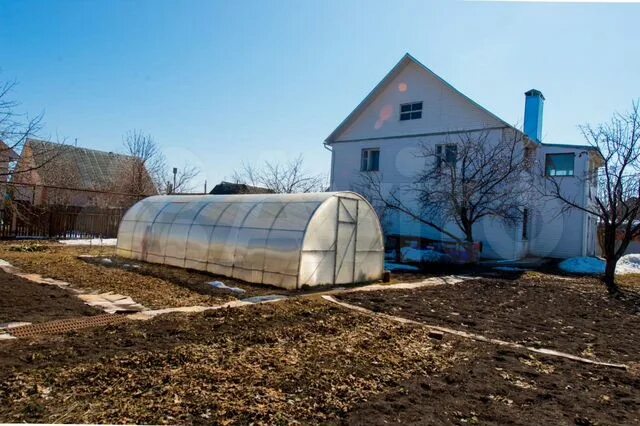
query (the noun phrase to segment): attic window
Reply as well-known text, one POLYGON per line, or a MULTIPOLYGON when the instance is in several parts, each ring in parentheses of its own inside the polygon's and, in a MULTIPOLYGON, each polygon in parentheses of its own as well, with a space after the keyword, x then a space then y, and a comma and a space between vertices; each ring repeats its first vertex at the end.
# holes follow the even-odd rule
POLYGON ((404 121, 418 119, 422 118, 422 114, 423 102, 413 102, 415 103, 400 104, 400 121, 404 121))

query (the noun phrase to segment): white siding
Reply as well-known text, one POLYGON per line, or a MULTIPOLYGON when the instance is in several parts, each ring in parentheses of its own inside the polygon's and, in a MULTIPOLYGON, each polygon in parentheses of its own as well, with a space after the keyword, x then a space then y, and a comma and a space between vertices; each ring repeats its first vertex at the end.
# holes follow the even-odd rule
MULTIPOLYGON (((369 172, 379 174, 385 192, 405 186, 413 181, 415 175, 424 165, 424 159, 415 157, 422 145, 433 146, 440 143, 456 142, 455 132, 502 127, 503 123, 450 87, 436 76, 410 61, 347 126, 333 140, 332 151, 331 191, 351 190, 362 191, 360 163, 362 149, 376 148, 380 150, 379 172, 369 172), (399 121, 400 104, 423 101, 422 119, 399 121)), ((558 201, 544 201, 534 195, 535 201, 530 210, 529 240, 522 239, 522 225, 508 226, 498 219, 486 219, 475 225, 474 232, 477 240, 484 244, 483 257, 505 259, 521 258, 528 255, 556 257, 567 257, 587 254, 591 249, 586 242, 587 214, 575 210, 567 214, 561 214, 558 201)), ((450 239, 436 230, 398 213, 381 218, 385 233, 439 239, 450 239)), ((575 152, 575 176, 584 176, 589 156, 579 149, 548 146, 543 146, 537 150, 538 160, 543 168, 546 153, 575 152)), ((563 187, 581 203, 586 202, 584 183, 579 178, 564 178, 563 187)), ((501 137, 501 130, 493 130, 488 139, 489 143, 501 137)), ((461 232, 452 224, 448 224, 447 230, 461 237, 461 232)), ((407 194, 407 204, 415 206, 415 201, 407 194)))
MULTIPOLYGON (((532 255, 562 258, 587 255, 593 252, 593 248, 587 246, 587 213, 575 208, 568 211, 562 211, 565 204, 558 200, 548 199, 538 201, 532 220, 532 237, 530 251, 532 255)), ((538 162, 544 167, 546 154, 565 153, 575 154, 574 171, 574 177, 557 178, 560 183, 562 193, 572 201, 580 205, 588 205, 585 177, 588 170, 589 155, 584 149, 543 145, 539 151, 538 162)), ((596 232, 596 222, 591 223, 592 232, 596 232)))
POLYGON ((455 130, 502 126, 503 124, 485 111, 473 105, 463 96, 452 89, 437 77, 413 63, 409 63, 368 106, 335 140, 354 140, 440 132, 455 130), (403 121, 399 121, 399 107, 402 103, 423 101, 423 119, 403 121))

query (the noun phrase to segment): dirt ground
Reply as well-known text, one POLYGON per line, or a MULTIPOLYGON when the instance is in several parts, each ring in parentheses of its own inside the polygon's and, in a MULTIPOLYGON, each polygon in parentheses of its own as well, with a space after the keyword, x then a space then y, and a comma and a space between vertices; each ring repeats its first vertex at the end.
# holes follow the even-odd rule
MULTIPOLYGON (((425 327, 404 324, 348 310, 312 295, 273 303, 187 314, 162 315, 153 319, 60 334, 0 342, 0 422, 264 424, 316 423, 329 424, 640 424, 640 284, 640 277, 624 277, 625 299, 611 299, 597 280, 540 273, 501 274, 487 270, 484 278, 429 288, 342 294, 340 300, 406 318, 530 345, 557 349, 577 355, 631 365, 630 371, 594 366, 446 335, 440 340, 432 338, 425 327)), ((125 294, 149 307, 217 304, 235 298, 284 292, 223 278, 224 283, 247 290, 242 296, 210 288, 207 282, 217 279, 209 274, 116 259, 113 248, 64 247, 49 244, 36 248, 0 243, 0 257, 27 271, 67 281, 75 287, 125 294), (92 254, 97 258, 80 260, 79 254, 92 254)), ((93 310, 67 297, 63 289, 18 281, 0 272, 0 285, 6 296, 0 314, 36 321, 92 314, 93 310)), ((428 274, 405 274, 393 280, 423 280, 428 274)))
POLYGON ((425 329, 374 319, 347 311, 318 299, 261 305, 189 315, 177 314, 162 316, 147 322, 139 322, 34 340, 16 340, 0 344, 0 401, 0 422, 172 423, 237 423, 341 422, 352 407, 384 389, 392 388, 415 375, 431 375, 466 355, 461 351, 453 352, 453 343, 430 340, 425 329))
POLYGON ((640 424, 640 378, 625 371, 602 367, 589 366, 559 359, 535 356, 517 351, 501 349, 491 345, 467 342, 457 345, 456 350, 471 350, 473 355, 449 368, 429 375, 417 375, 389 391, 381 393, 351 409, 344 422, 355 425, 412 424, 447 425, 477 424, 490 425, 623 425, 640 424))
POLYGON ((395 291, 375 294, 355 293, 340 296, 341 300, 371 309, 427 323, 485 335, 536 347, 543 347, 617 363, 640 362, 640 296, 636 293, 629 292, 626 300, 610 298, 596 279, 556 279, 536 275, 536 279, 503 280, 485 279, 464 282, 450 286, 444 286, 408 291, 395 291))
POLYGON ((68 291, 58 287, 39 284, 0 271, 0 323, 13 322, 39 322, 74 317, 100 314, 102 311, 92 308, 85 304, 68 291))
POLYGON ((231 278, 193 270, 120 258, 115 256, 89 257, 80 259, 88 263, 102 267, 129 271, 141 275, 166 281, 190 290, 201 295, 220 296, 239 299, 263 295, 269 295, 289 292, 276 287, 265 285, 257 285, 231 278), (214 288, 207 283, 218 280, 222 282, 229 287, 241 288, 245 293, 234 293, 228 290, 214 288))
MULTIPOLYGON (((55 243, 24 243, 6 242, 0 244, 0 258, 5 260, 26 271, 69 282, 73 287, 102 292, 112 292, 132 297, 137 302, 149 308, 157 309, 171 307, 198 305, 210 306, 222 304, 231 300, 274 294, 299 295, 322 290, 318 287, 289 291, 266 285, 257 285, 234 279, 204 272, 169 266, 136 261, 116 257, 114 247, 63 246, 55 243), (223 289, 216 289, 207 283, 218 280, 230 287, 242 288, 243 293, 236 293, 223 289)), ((394 274, 392 282, 418 281, 433 275, 425 274, 394 274)))
POLYGON ((137 302, 149 308, 159 308, 194 305, 217 305, 235 298, 225 291, 203 293, 183 285, 188 279, 179 280, 169 277, 161 278, 131 270, 89 263, 77 257, 81 255, 91 255, 105 257, 113 257, 115 253, 114 247, 78 247, 47 244, 43 251, 16 251, 12 248, 19 246, 15 243, 0 244, 0 257, 25 271, 69 282, 73 287, 102 292, 112 292, 132 297, 137 302))

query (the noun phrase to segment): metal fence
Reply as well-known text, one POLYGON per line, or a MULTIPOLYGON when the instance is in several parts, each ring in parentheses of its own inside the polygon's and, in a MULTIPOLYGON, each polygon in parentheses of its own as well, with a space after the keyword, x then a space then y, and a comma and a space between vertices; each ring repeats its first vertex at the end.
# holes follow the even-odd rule
POLYGON ((64 206, 51 206, 35 207, 25 203, 17 203, 0 210, 0 238, 4 239, 35 238, 58 238, 62 239, 83 238, 116 238, 119 224, 127 209, 121 208, 107 208, 64 206))

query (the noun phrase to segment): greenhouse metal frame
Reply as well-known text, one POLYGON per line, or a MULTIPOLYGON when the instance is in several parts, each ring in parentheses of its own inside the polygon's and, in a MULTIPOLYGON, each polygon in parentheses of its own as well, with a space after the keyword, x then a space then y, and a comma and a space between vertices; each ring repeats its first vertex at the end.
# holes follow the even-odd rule
POLYGON ((353 192, 328 192, 324 193, 292 194, 213 195, 178 195, 149 197, 135 204, 124 216, 118 232, 117 255, 127 258, 205 271, 254 283, 268 284, 288 289, 295 289, 307 286, 347 284, 376 280, 381 278, 384 266, 384 251, 381 227, 375 211, 363 197, 353 192))

